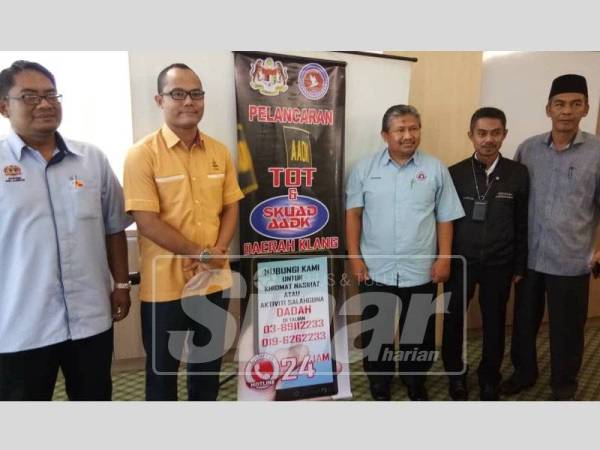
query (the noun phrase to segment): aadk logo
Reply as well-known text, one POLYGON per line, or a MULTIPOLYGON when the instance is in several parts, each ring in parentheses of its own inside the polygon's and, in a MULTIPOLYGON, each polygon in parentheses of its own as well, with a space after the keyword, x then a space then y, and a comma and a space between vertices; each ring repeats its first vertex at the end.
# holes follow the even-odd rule
POLYGON ((324 97, 328 91, 329 87, 329 77, 326 70, 320 65, 316 63, 311 63, 302 67, 298 76, 298 86, 302 94, 309 100, 318 100, 324 97))
POLYGON ((426 175, 423 171, 419 171, 416 175, 415 178, 419 181, 425 181, 427 177, 426 175))

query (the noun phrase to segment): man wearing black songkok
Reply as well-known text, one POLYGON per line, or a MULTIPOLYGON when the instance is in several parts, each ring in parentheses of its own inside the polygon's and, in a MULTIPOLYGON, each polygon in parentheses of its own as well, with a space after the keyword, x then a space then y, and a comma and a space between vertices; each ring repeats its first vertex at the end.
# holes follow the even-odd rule
POLYGON ((582 361, 584 345, 584 326, 587 315, 590 271, 600 264, 600 245, 594 246, 600 215, 600 138, 579 129, 579 123, 589 112, 587 81, 580 75, 568 74, 557 77, 552 84, 545 112, 552 122, 552 131, 530 138, 521 143, 514 158, 527 166, 530 176, 528 250, 528 268, 525 278, 516 285, 511 359, 516 372, 501 386, 501 392, 507 395, 515 394, 533 385, 538 377, 536 339, 547 300, 550 339, 552 400, 574 400, 577 388, 577 377, 582 361))

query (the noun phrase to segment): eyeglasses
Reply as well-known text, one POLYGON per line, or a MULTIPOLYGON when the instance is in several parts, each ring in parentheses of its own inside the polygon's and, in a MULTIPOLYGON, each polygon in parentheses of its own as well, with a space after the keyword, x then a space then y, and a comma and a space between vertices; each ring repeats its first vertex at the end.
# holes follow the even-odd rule
POLYGON ((162 93, 158 95, 165 96, 170 96, 174 100, 178 101, 182 101, 186 99, 188 94, 192 100, 195 101, 203 99, 205 95, 205 91, 199 89, 188 91, 180 89, 175 89, 170 92, 162 93))
POLYGON ((44 98, 48 103, 55 105, 60 104, 63 96, 60 94, 53 93, 51 94, 42 95, 32 94, 24 94, 15 97, 7 96, 7 99, 19 100, 28 105, 39 105, 44 98))

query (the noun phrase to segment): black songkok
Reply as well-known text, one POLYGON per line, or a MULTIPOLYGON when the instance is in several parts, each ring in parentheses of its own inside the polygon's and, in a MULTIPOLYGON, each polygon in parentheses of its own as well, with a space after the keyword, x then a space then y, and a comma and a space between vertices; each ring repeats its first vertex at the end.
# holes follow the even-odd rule
POLYGON ((588 94, 588 91, 586 79, 583 76, 575 74, 566 74, 556 78, 553 80, 549 96, 549 99, 558 94, 565 93, 579 93, 584 94, 587 98, 588 94))

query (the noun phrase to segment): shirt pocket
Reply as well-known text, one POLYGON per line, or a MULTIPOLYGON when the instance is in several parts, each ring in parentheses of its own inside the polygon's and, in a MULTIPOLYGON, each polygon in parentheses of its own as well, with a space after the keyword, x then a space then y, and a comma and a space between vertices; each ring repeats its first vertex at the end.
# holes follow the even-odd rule
POLYGON ((212 173, 207 175, 206 182, 206 190, 207 198, 209 205, 217 211, 217 213, 220 213, 222 209, 225 175, 224 173, 212 173))
POLYGON ((160 205, 171 205, 183 202, 185 195, 185 180, 186 178, 184 174, 177 174, 168 176, 155 177, 155 181, 160 200, 160 205))
POLYGON ((363 186, 363 201, 366 208, 372 202, 381 201, 392 194, 388 183, 387 187, 386 184, 381 176, 373 176, 366 179, 363 186))
POLYGON ((102 217, 102 209, 101 194, 98 183, 93 180, 86 180, 76 179, 70 181, 75 214, 75 219, 84 220, 97 219, 102 217))
POLYGON ((515 203, 515 194, 514 192, 502 190, 503 191, 498 191, 490 201, 490 206, 492 209, 492 217, 488 216, 488 220, 493 220, 498 225, 503 224, 509 227, 514 226, 513 223, 515 203))
POLYGON ((225 178, 225 174, 223 173, 214 173, 212 174, 208 174, 207 177, 207 186, 211 189, 217 189, 222 190, 224 183, 225 178))
POLYGON ((561 167, 559 178, 562 179, 564 188, 568 196, 568 200, 570 204, 578 208, 593 208, 593 204, 595 191, 595 174, 593 170, 583 166, 573 167, 574 166, 566 167, 561 167))
POLYGON ((408 195, 412 195, 412 201, 411 203, 414 210, 419 211, 433 210, 435 206, 435 196, 436 192, 435 185, 428 180, 424 181, 418 181, 414 182, 414 187, 408 195))

